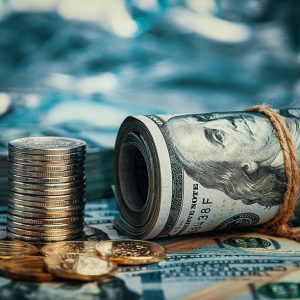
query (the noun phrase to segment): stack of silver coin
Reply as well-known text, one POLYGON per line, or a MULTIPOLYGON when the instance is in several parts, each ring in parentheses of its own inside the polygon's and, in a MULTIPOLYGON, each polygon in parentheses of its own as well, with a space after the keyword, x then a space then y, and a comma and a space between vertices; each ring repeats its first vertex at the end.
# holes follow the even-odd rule
POLYGON ((77 139, 58 137, 30 137, 13 140, 9 144, 8 166, 9 176, 9 190, 7 232, 9 239, 20 240, 39 243, 56 241, 73 240, 83 236, 83 228, 85 197, 85 174, 84 170, 86 153, 86 143, 77 139))

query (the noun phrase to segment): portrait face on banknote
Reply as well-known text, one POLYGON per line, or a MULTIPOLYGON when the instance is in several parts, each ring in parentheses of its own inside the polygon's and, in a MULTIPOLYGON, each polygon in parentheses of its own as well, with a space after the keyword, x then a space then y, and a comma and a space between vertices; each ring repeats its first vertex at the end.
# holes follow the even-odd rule
POLYGON ((166 122, 169 133, 170 142, 174 149, 176 156, 189 176, 205 187, 222 191, 233 200, 240 200, 249 205, 257 203, 265 207, 280 205, 285 188, 285 174, 281 147, 274 129, 267 118, 258 113, 238 112, 240 113, 218 113, 172 117, 166 122))

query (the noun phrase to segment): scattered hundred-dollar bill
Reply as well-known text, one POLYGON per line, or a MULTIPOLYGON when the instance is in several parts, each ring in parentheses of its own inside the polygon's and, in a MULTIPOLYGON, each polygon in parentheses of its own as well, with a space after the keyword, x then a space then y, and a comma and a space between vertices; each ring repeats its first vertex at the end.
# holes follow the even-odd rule
MULTIPOLYGON (((226 113, 213 113, 182 115, 157 115, 128 117, 121 126, 116 143, 115 173, 116 177, 115 187, 118 205, 120 210, 120 216, 115 225, 128 236, 149 239, 159 236, 172 236, 262 224, 274 217, 282 201, 286 186, 285 168, 280 144, 275 130, 266 116, 256 112, 230 112, 226 113)), ((285 120, 300 156, 300 109, 288 109, 278 111, 285 120)), ((298 199, 293 218, 294 224, 300 223, 300 202, 298 199)))
MULTIPOLYGON (((163 261, 146 265, 120 266, 114 278, 99 282, 65 281, 42 277, 42 280, 53 280, 48 283, 33 282, 42 274, 38 270, 36 278, 32 278, 27 282, 0 277, 0 300, 22 299, 35 300, 46 299, 50 300, 83 299, 91 300, 98 299, 143 299, 147 300, 174 299, 191 296, 205 288, 229 279, 234 287, 242 285, 245 280, 259 281, 270 279, 271 274, 275 273, 279 275, 289 271, 290 267, 298 268, 300 264, 300 244, 294 241, 250 232, 243 232, 231 234, 221 234, 207 233, 194 236, 181 236, 156 240, 167 249, 167 255, 163 261)), ((48 245, 49 254, 78 253, 92 253, 90 247, 94 247, 99 240, 114 240, 127 239, 124 235, 113 228, 113 220, 119 214, 112 198, 87 204, 85 211, 85 231, 86 241, 79 241, 73 244, 58 243, 60 247, 48 245)), ((0 225, 5 229, 6 219, 5 208, 0 207, 0 225)), ((35 255, 31 251, 31 246, 27 255, 35 255)), ((18 276, 25 276, 31 275, 26 272, 18 276)), ((19 245, 16 253, 18 258, 19 245)), ((16 263, 13 267, 18 269, 16 263)), ((38 261, 36 267, 40 266, 38 261)))

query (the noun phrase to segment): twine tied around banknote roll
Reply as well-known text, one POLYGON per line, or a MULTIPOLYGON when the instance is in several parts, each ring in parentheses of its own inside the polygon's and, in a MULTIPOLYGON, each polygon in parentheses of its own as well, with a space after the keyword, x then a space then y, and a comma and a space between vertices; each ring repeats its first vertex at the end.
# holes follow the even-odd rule
POLYGON ((265 115, 269 120, 275 129, 279 139, 284 159, 284 163, 287 183, 285 193, 281 204, 274 218, 262 225, 259 231, 265 233, 300 241, 300 227, 291 227, 288 222, 294 210, 298 196, 300 186, 299 167, 298 168, 297 150, 296 146, 288 129, 284 118, 272 108, 266 105, 257 105, 247 109, 247 111, 256 111, 265 115))

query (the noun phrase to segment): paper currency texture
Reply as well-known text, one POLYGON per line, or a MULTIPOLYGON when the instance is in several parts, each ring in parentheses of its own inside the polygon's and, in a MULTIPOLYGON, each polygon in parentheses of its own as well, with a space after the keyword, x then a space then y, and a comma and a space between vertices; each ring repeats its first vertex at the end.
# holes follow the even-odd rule
MULTIPOLYGON (((115 165, 116 193, 120 216, 116 222, 116 226, 131 237, 150 239, 159 236, 169 236, 240 227, 261 225, 274 217, 281 203, 285 191, 286 181, 283 157, 279 140, 271 123, 263 114, 255 112, 228 112, 182 115, 157 115, 128 117, 121 126, 116 143, 115 165)), ((296 145, 298 154, 300 154, 300 109, 287 109, 278 111, 284 118, 296 145)), ((292 220, 296 224, 300 219, 300 201, 298 201, 292 220)))

